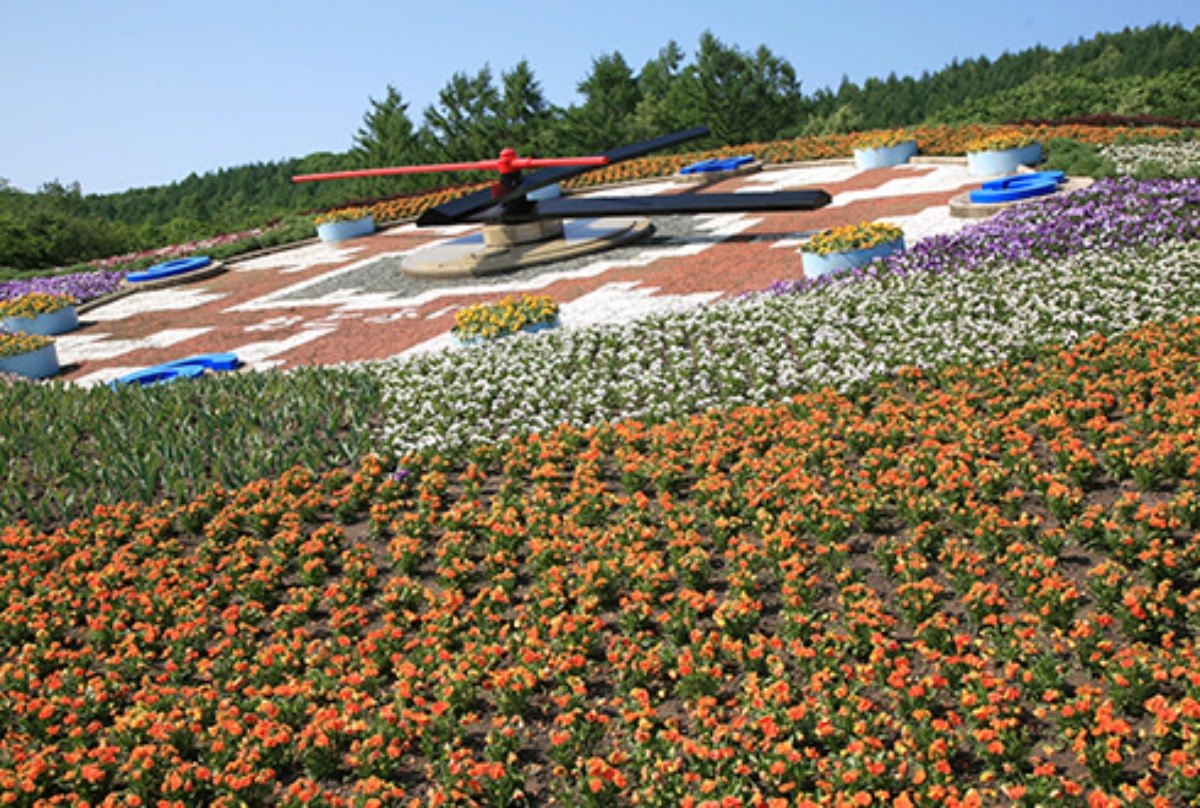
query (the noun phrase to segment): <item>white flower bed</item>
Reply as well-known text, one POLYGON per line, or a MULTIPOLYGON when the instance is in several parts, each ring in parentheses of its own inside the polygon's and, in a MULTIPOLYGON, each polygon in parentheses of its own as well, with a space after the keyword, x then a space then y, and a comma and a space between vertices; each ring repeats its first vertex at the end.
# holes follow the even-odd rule
POLYGON ((1166 245, 1144 253, 1089 252, 1058 260, 990 266, 986 271, 885 277, 833 284, 807 293, 762 296, 621 325, 512 339, 477 349, 431 353, 379 365, 390 386, 390 421, 384 432, 393 449, 454 449, 519 433, 548 430, 565 421, 580 427, 625 418, 659 421, 717 407, 770 403, 820 385, 841 389, 908 365, 928 367, 946 363, 993 362, 1022 355, 1038 345, 1071 343, 1090 333, 1115 334, 1151 321, 1172 321, 1200 312, 1200 243, 1166 245))
POLYGON ((1200 141, 1191 141, 1168 141, 1134 144, 1113 144, 1102 147, 1099 151, 1100 155, 1114 163, 1119 173, 1129 175, 1136 175, 1141 170, 1153 164, 1160 166, 1171 176, 1194 176, 1200 173, 1200 141))

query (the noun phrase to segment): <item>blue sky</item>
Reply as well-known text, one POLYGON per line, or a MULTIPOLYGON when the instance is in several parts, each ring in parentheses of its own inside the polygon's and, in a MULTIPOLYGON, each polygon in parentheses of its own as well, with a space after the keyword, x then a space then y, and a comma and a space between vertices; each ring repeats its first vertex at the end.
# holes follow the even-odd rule
POLYGON ((954 58, 993 57, 1041 44, 1054 49, 1092 35, 1162 22, 1192 28, 1200 24, 1198 0, 1007 0, 1003 2, 908 2, 904 0, 767 0, 662 2, 655 0, 525 0, 317 1, 313 0, 0 0, 0 177, 29 192, 48 181, 80 182, 85 193, 102 193, 171 182, 226 167, 349 148, 371 97, 382 98, 389 83, 402 91, 415 124, 455 71, 473 73, 487 63, 496 74, 527 58, 550 101, 563 107, 577 101, 575 88, 598 55, 619 51, 635 70, 673 38, 691 58, 705 29, 747 52, 764 44, 795 67, 805 93, 838 84, 844 74, 853 80, 936 71, 954 58))

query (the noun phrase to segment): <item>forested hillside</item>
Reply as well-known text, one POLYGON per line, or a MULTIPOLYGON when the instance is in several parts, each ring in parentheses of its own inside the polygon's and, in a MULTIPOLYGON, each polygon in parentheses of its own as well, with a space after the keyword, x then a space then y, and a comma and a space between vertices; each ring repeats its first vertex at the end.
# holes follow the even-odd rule
POLYGON ((451 76, 434 103, 416 117, 400 88, 388 83, 369 104, 351 150, 224 169, 163 186, 103 195, 85 195, 77 184, 50 183, 32 194, 10 187, 0 178, 0 270, 38 270, 131 250, 151 248, 255 226, 284 215, 302 213, 358 199, 390 196, 464 178, 426 176, 297 185, 290 182, 292 174, 416 162, 472 160, 494 156, 500 144, 543 155, 585 153, 703 123, 714 132, 707 146, 768 141, 797 136, 938 123, 999 122, 1098 115, 1194 119, 1200 103, 1200 29, 1158 26, 1103 34, 1054 51, 1039 47, 994 59, 972 58, 919 77, 868 78, 861 86, 845 79, 838 88, 816 88, 808 94, 792 65, 763 46, 748 52, 705 33, 691 59, 673 40, 637 70, 618 52, 597 56, 577 87, 583 100, 564 109, 545 97, 531 65, 524 61, 495 75, 489 66, 451 76))
POLYGON ((861 86, 845 80, 837 90, 815 91, 803 131, 810 134, 932 123, 985 122, 1014 122, 1026 119, 1049 119, 1104 114, 1195 119, 1200 108, 1200 31, 1174 26, 1155 27, 1102 34, 1055 51, 1040 46, 990 60, 986 56, 954 63, 935 73, 903 78, 869 79, 861 86))

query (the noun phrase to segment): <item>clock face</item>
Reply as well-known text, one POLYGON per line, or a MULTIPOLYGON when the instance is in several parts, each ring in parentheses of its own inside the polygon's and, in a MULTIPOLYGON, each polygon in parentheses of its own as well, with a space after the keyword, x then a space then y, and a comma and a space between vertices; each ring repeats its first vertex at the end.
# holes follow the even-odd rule
MULTIPOLYGON (((620 322, 733 297, 805 275, 798 251, 805 239, 821 229, 879 220, 902 226, 908 245, 930 235, 954 232, 970 222, 951 215, 950 201, 979 185, 960 162, 930 163, 861 171, 847 161, 827 164, 796 164, 690 186, 673 179, 588 192, 580 196, 651 196, 681 193, 750 193, 824 189, 834 201, 821 209, 796 212, 696 214, 648 217, 644 231, 598 251, 570 254, 495 272, 414 273, 405 266, 441 250, 479 251, 494 249, 479 224, 423 228, 410 224, 382 229, 371 235, 340 242, 313 242, 227 262, 223 271, 198 280, 138 291, 81 313, 86 328, 59 339, 58 350, 65 378, 87 384, 104 382, 145 367, 197 354, 229 351, 250 369, 364 361, 450 347, 455 312, 468 306, 521 294, 547 295, 559 304, 564 329, 620 322)), ((612 229, 612 219, 575 219, 564 222, 565 237, 612 229)))

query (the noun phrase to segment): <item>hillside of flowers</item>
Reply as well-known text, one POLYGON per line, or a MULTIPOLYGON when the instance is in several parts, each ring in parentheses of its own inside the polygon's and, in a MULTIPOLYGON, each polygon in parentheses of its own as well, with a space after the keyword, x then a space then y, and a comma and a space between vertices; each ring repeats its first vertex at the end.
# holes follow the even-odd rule
POLYGON ((1200 448, 1200 180, 1124 180, 1033 203, 835 280, 781 284, 738 300, 619 327, 550 332, 396 362, 152 390, 76 390, 56 384, 1 384, 6 503, 18 515, 58 497, 44 520, 6 519, 0 529, 0 805, 862 805, 1175 806, 1200 802, 1200 663, 1197 659, 1200 448), (269 443, 263 416, 286 420, 289 445, 269 443), (172 420, 188 429, 145 436, 145 424, 172 420), (248 482, 224 480, 239 465, 264 469, 248 482), (135 488, 170 469, 171 489, 135 488))
POLYGON ((365 458, 358 470, 318 476, 302 469, 176 506, 110 505, 47 535, 16 524, 0 532, 0 799, 6 804, 402 804, 723 805, 1184 804, 1200 796, 1200 664, 1196 660, 1200 400, 1193 371, 1200 359, 1200 319, 1046 351, 1027 361, 906 372, 847 396, 826 388, 773 406, 732 408, 650 427, 635 421, 585 429, 565 427, 449 457, 365 458))

